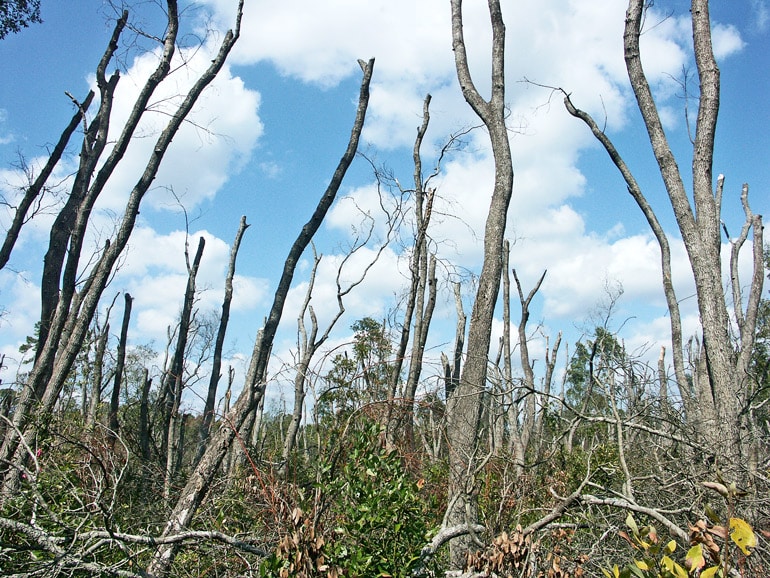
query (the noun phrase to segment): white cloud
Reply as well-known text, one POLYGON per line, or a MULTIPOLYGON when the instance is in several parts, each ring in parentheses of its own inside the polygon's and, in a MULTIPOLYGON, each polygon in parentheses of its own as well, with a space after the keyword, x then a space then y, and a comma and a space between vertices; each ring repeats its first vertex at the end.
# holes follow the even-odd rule
MULTIPOLYGON (((516 177, 507 236, 515 241, 510 260, 527 288, 548 268, 549 272, 541 291, 542 317, 555 325, 582 321, 604 295, 605 283, 619 281, 624 289, 623 306, 630 309, 641 303, 653 309, 652 321, 635 324, 634 344, 667 339, 657 246, 650 234, 627 233, 622 224, 608 218, 592 231, 570 203, 588 186, 580 165, 580 152, 596 145, 587 129, 563 110, 561 93, 520 81, 525 78, 570 92, 576 105, 590 112, 612 132, 621 132, 633 117, 633 98, 627 85, 622 46, 625 1, 545 0, 538 3, 507 3, 503 7, 507 25, 507 96, 516 177)), ((376 56, 371 102, 363 139, 377 152, 400 155, 408 163, 426 92, 432 94, 430 131, 424 146, 426 168, 449 133, 479 123, 462 99, 455 78, 448 5, 444 0, 347 0, 272 2, 257 0, 246 3, 242 34, 230 64, 244 67, 267 61, 292 80, 326 89, 360 73, 355 59, 376 56)), ((262 97, 226 66, 174 142, 146 202, 156 209, 172 206, 177 202, 161 188, 170 184, 188 211, 213 197, 250 157, 263 131, 259 114, 262 97)), ((445 159, 442 173, 434 183, 438 189, 431 234, 441 258, 453 266, 477 272, 482 252, 481 241, 494 178, 487 136, 482 128, 467 136, 465 146, 445 159)), ((144 220, 132 238, 126 263, 112 287, 128 289, 136 299, 138 337, 161 338, 178 317, 186 276, 183 254, 185 235, 182 231, 159 232, 144 220)), ((691 34, 687 20, 650 9, 642 45, 644 65, 656 93, 666 127, 682 131, 680 104, 672 98, 682 92, 677 80, 691 63, 688 50, 691 34)), ((385 235, 375 186, 359 182, 334 205, 325 223, 323 257, 317 276, 313 302, 323 327, 336 305, 335 277, 342 258, 339 239, 349 240, 354 226, 360 228, 362 210, 378 216, 376 235, 380 241, 385 235)), ((344 334, 352 320, 368 315, 381 318, 404 287, 406 252, 395 245, 384 252, 364 283, 346 299, 347 314, 340 326, 344 334)), ((154 113, 141 129, 100 208, 119 212, 166 118, 154 113)), ((489 18, 483 3, 466 4, 465 30, 473 76, 483 94, 489 89, 489 18)), ((201 308, 218 308, 230 245, 207 231, 190 234, 191 252, 200 233, 208 240, 198 285, 209 289, 200 296, 201 308)), ((267 304, 268 282, 245 273, 236 277, 233 310, 257 318, 256 308, 267 304)), ((308 272, 305 267, 290 293, 276 350, 278 357, 289 360, 298 310, 304 297, 308 272)), ((120 126, 132 97, 154 64, 152 53, 136 59, 119 84, 114 127, 120 126)), ((209 46, 190 57, 189 67, 178 70, 154 100, 157 104, 184 91, 211 57, 209 46)), ((691 321, 691 281, 681 243, 673 243, 676 281, 691 321)), ((714 48, 721 59, 741 49, 743 43, 734 26, 714 26, 714 48)), ((437 319, 448 323, 450 334, 431 338, 437 342, 452 342, 454 303, 445 293, 438 304, 437 319)), ((348 263, 347 281, 356 278, 373 257, 373 247, 366 247, 348 263)), ((206 0, 227 26, 232 22, 233 0, 206 0)), ((268 178, 283 178, 283 166, 260 158, 255 167, 268 178)), ((409 170, 397 176, 411 187, 409 170)), ((109 217, 95 227, 109 232, 109 217)))
POLYGON ((754 16, 752 20, 754 26, 757 31, 764 32, 767 28, 768 22, 770 22, 770 10, 766 1, 767 0, 751 0, 751 6, 754 16))
POLYGON ((744 48, 745 44, 735 26, 729 25, 717 24, 712 27, 712 39, 714 55, 718 61, 739 52, 744 48))
MULTIPOLYGON (((232 74, 230 67, 226 65, 213 82, 203 93, 178 133, 163 160, 152 189, 148 192, 145 202, 156 208, 177 208, 180 202, 188 211, 207 199, 212 199, 228 179, 249 157, 263 131, 263 126, 258 116, 260 94, 246 88, 240 78, 232 74)), ((99 201, 99 207, 104 210, 120 211, 128 195, 151 155, 157 137, 168 122, 168 117, 203 71, 209 66, 216 45, 208 44, 197 50, 183 50, 176 56, 172 74, 158 87, 127 151, 99 201)), ((151 52, 137 57, 118 83, 111 125, 111 138, 117 138, 146 79, 157 65, 157 53, 151 52)))

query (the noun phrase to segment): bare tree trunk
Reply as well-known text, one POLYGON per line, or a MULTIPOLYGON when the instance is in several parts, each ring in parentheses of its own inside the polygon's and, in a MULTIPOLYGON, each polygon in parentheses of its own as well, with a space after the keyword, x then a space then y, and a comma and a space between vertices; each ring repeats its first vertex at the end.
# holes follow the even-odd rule
MULTIPOLYGON (((333 176, 312 217, 305 225, 289 251, 268 318, 263 329, 263 336, 255 350, 245 380, 244 389, 231 410, 224 418, 224 424, 211 438, 204 454, 182 490, 163 531, 163 536, 174 534, 187 527, 192 520, 231 445, 236 433, 240 431, 245 421, 263 398, 266 385, 264 381, 270 351, 298 261, 320 226, 334 199, 345 175, 355 156, 369 101, 369 89, 374 63, 372 58, 368 63, 359 61, 364 74, 361 86, 356 117, 347 148, 333 176)), ((158 548, 147 568, 149 576, 165 576, 169 571, 179 548, 179 544, 165 544, 158 548)))
POLYGON ((453 358, 451 364, 447 356, 443 352, 441 356, 444 372, 445 400, 450 399, 459 384, 462 364, 462 359, 464 348, 465 334, 467 319, 463 307, 461 292, 461 284, 458 282, 454 282, 453 287, 457 317, 455 340, 453 354, 453 358))
MULTIPOLYGON (((484 123, 490 136, 495 165, 495 182, 484 234, 484 258, 470 323, 466 358, 459 385, 447 402, 448 434, 450 457, 449 504, 445 521, 447 525, 476 524, 478 516, 476 499, 474 494, 475 471, 481 457, 478 436, 483 396, 486 388, 487 366, 493 316, 501 278, 503 244, 513 184, 513 168, 507 129, 505 122, 505 88, 504 67, 505 29, 499 0, 488 0, 492 31, 492 92, 490 101, 485 101, 474 86, 469 69, 463 33, 462 0, 451 0, 453 47, 458 78, 464 98, 484 123)), ((472 537, 464 536, 450 541, 450 568, 461 568, 473 544, 472 537)))
POLYGON ((295 371, 294 384, 294 402, 292 416, 283 442, 282 461, 278 471, 278 475, 284 477, 288 471, 289 458, 294 447, 296 439, 301 423, 306 393, 306 385, 309 379, 308 373, 311 360, 318 347, 316 341, 318 330, 318 324, 316 316, 310 302, 320 258, 314 251, 314 263, 304 301, 298 317, 298 354, 300 358, 295 371), (310 334, 308 335, 304 319, 305 315, 308 310, 311 322, 310 334))
MULTIPOLYGON (((229 31, 223 39, 218 53, 207 70, 199 77, 180 104, 157 139, 143 172, 129 195, 123 218, 113 239, 105 243, 104 249, 94 264, 80 292, 75 295, 74 290, 83 238, 93 205, 121 160, 155 89, 168 75, 175 50, 178 27, 178 14, 176 0, 167 0, 168 23, 159 64, 139 93, 128 119, 107 158, 93 177, 88 166, 81 164, 76 181, 81 177, 91 184, 77 213, 60 295, 53 314, 49 334, 53 337, 40 343, 37 358, 14 414, 14 427, 7 432, 0 451, 0 464, 17 464, 26 459, 26 453, 19 450, 18 431, 31 441, 38 429, 30 423, 35 398, 42 392, 37 410, 42 417, 48 415, 56 402, 95 312, 102 294, 127 244, 137 218, 142 199, 155 178, 164 155, 185 119, 203 91, 218 74, 238 37, 242 2, 238 12, 236 32, 229 31)), ((97 83, 104 92, 100 112, 89 127, 84 144, 90 150, 93 138, 107 132, 112 91, 118 78, 117 72, 108 82, 104 78, 104 72, 117 46, 117 40, 127 17, 125 12, 115 32, 110 46, 97 69, 97 83)), ((19 482, 18 467, 12 465, 2 473, 5 493, 13 493, 19 482)))
POLYGON ((546 336, 545 359, 545 374, 543 380, 541 401, 540 406, 537 412, 534 430, 534 442, 533 453, 536 457, 536 462, 540 462, 542 458, 545 417, 549 407, 554 371, 557 357, 561 342, 562 335, 559 331, 554 342, 553 347, 549 349, 549 341, 546 336))
POLYGON ((246 217, 242 215, 231 251, 227 276, 225 282, 225 293, 222 306, 222 312, 216 339, 211 374, 199 434, 199 447, 196 462, 202 457, 209 435, 214 416, 214 409, 218 384, 221 376, 221 370, 222 354, 230 312, 233 290, 233 280, 235 272, 236 260, 240 245, 245 231, 249 226, 246 222, 246 217))
POLYGON ((427 231, 431 218, 435 189, 426 190, 422 172, 421 146, 430 121, 429 107, 432 96, 426 95, 423 105, 423 121, 418 130, 413 148, 415 221, 416 227, 415 239, 410 258, 410 286, 402 322, 402 329, 390 376, 388 414, 386 430, 386 443, 389 448, 395 447, 398 430, 401 423, 405 423, 407 428, 406 432, 407 444, 411 447, 413 443, 413 406, 416 387, 421 371, 424 346, 435 300, 436 283, 435 278, 435 259, 431 257, 431 265, 428 266, 427 231), (415 331, 407 381, 403 403, 396 403, 395 399, 412 327, 413 318, 415 331), (430 285, 432 295, 428 299, 428 308, 424 310, 426 285, 430 285), (428 271, 432 266, 433 272, 432 277, 428 271))
POLYGON ((150 438, 149 415, 149 396, 152 380, 149 376, 148 368, 144 368, 140 399, 139 435, 140 451, 141 456, 144 461, 150 460, 150 438))
POLYGON ((192 264, 190 264, 188 251, 185 247, 185 257, 188 273, 188 277, 178 331, 175 351, 169 371, 166 376, 167 398, 171 405, 168 409, 169 418, 164 489, 164 498, 169 500, 172 481, 179 467, 177 459, 180 450, 181 440, 181 429, 183 425, 183 416, 179 413, 184 385, 184 371, 188 337, 191 323, 196 290, 196 279, 206 241, 201 235, 192 264))
POLYGON ((520 396, 525 400, 524 407, 524 416, 519 436, 520 444, 519 453, 514 455, 514 459, 519 466, 523 468, 525 455, 534 429, 537 401, 537 395, 534 372, 529 355, 528 340, 526 330, 529 317, 529 307, 546 276, 545 271, 525 298, 519 279, 514 269, 513 273, 521 306, 521 316, 518 328, 519 351, 522 370, 524 374, 523 391, 520 396))
POLYGON ((85 422, 87 429, 93 429, 97 421, 98 411, 101 400, 101 396, 103 385, 103 376, 104 358, 109 337, 109 332, 110 326, 107 318, 97 340, 91 380, 90 402, 85 422))
POLYGON ((108 426, 111 443, 114 443, 115 439, 119 434, 119 427, 118 416, 120 397, 120 389, 124 371, 128 330, 132 306, 132 299, 129 293, 124 293, 125 304, 120 336, 118 345, 116 365, 114 380, 110 403, 108 422, 108 426))
POLYGON ((418 295, 412 347, 409 370, 405 387, 405 410, 403 418, 405 435, 407 447, 410 451, 414 449, 414 404, 421 371, 429 327, 435 307, 437 290, 436 267, 436 259, 434 255, 428 255, 425 247, 421 258, 419 291, 418 295), (425 301, 427 289, 427 304, 425 301))

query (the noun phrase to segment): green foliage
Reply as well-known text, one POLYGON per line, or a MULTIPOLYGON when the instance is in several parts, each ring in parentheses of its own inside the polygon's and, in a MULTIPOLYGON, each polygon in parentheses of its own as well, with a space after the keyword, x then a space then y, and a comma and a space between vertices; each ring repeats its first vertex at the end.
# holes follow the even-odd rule
POLYGON ((408 577, 417 565, 421 548, 429 538, 429 531, 433 524, 426 498, 420 493, 425 481, 414 481, 403 466, 400 457, 394 452, 389 453, 380 447, 378 426, 371 424, 362 431, 355 432, 350 447, 339 456, 339 468, 330 462, 323 466, 319 487, 325 503, 323 522, 329 530, 325 533, 298 509, 292 513, 292 530, 281 539, 275 553, 263 562, 260 571, 262 576, 289 576, 408 577))
POLYGON ((426 510, 419 492, 423 482, 415 482, 404 469, 399 456, 394 452, 389 453, 379 447, 379 429, 373 425, 357 435, 339 472, 328 470, 329 477, 323 488, 334 501, 330 506, 335 518, 334 538, 330 551, 331 563, 346 569, 347 576, 408 576, 417 561, 416 556, 426 541, 430 526, 426 518, 426 510))
POLYGON ((32 23, 41 23, 42 21, 40 14, 40 0, 3 0, 0 4, 0 40, 4 38, 9 34, 19 32, 22 28, 26 28, 32 23))
POLYGON ((387 386, 391 368, 389 357, 392 351, 392 346, 384 324, 369 317, 354 322, 350 327, 354 331, 352 357, 347 352, 336 355, 332 361, 332 369, 325 375, 326 385, 321 394, 317 409, 321 419, 337 418, 348 415, 365 404, 385 400, 388 396, 387 386))
POLYGON ((577 407, 584 407, 584 411, 590 411, 601 413, 607 406, 605 399, 607 385, 613 385, 626 363, 627 356, 622 344, 618 341, 616 336, 603 327, 596 327, 593 340, 588 340, 584 343, 580 340, 575 347, 575 351, 567 370, 567 400, 577 407))

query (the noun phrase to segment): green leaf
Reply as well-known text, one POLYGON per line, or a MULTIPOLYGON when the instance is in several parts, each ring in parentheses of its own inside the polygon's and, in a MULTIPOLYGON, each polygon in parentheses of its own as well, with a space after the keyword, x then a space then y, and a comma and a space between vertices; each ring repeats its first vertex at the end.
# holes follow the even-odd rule
POLYGON ((635 560, 634 562, 638 568, 644 571, 647 571, 651 569, 650 565, 645 561, 643 560, 635 560))
POLYGON ((629 513, 625 521, 626 524, 635 536, 638 536, 639 532, 638 526, 637 525, 631 513, 629 513))
POLYGON ((685 563, 690 572, 700 569, 705 565, 705 560, 703 554, 702 544, 699 543, 690 548, 686 556, 685 563))
POLYGON ((751 526, 745 521, 739 518, 730 518, 729 523, 731 531, 730 536, 733 541, 747 557, 751 552, 747 549, 757 547, 757 539, 751 526))
POLYGON ((715 578, 719 569, 719 566, 712 566, 702 571, 700 575, 700 578, 715 578))
POLYGON ((709 520, 714 524, 720 524, 721 520, 714 510, 707 504, 705 506, 705 513, 709 520))
POLYGON ((672 554, 676 549, 677 545, 675 540, 671 540, 666 544, 665 548, 665 552, 668 554, 672 554))
POLYGON ((669 557, 664 555, 661 559, 661 565, 677 578, 687 578, 688 574, 686 570, 669 557))

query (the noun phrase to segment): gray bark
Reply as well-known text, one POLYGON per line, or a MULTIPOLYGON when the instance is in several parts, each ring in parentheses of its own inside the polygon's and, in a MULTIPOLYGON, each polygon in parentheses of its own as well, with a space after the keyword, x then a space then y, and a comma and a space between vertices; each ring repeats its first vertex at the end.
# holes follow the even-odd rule
POLYGON ((180 465, 177 458, 180 452, 182 430, 184 423, 184 416, 179 413, 184 385, 185 362, 188 338, 192 320, 196 288, 196 280, 205 245, 205 239, 201 235, 192 264, 186 247, 185 254, 188 276, 177 335, 177 341, 170 368, 165 377, 166 412, 168 423, 166 429, 167 440, 166 449, 166 465, 164 485, 164 498, 169 499, 172 481, 180 465))
POLYGON ((144 461, 148 461, 150 457, 150 438, 149 415, 149 392, 152 384, 152 380, 149 376, 148 368, 144 368, 140 397, 139 437, 140 453, 141 457, 144 461))
POLYGON ((101 396, 103 384, 103 378, 104 358, 109 337, 109 333, 110 325, 106 319, 104 326, 96 341, 96 347, 91 378, 91 388, 89 405, 85 421, 87 429, 93 429, 97 421, 99 407, 101 400, 101 396))
POLYGON ((431 96, 427 94, 423 104, 423 120, 418 130, 413 148, 415 237, 409 264, 410 274, 410 284, 403 316, 401 333, 390 376, 388 414, 386 430, 386 445, 391 448, 395 447, 401 424, 405 424, 407 445, 412 449, 414 441, 413 428, 414 398, 421 371, 425 344, 435 302, 436 289, 435 268, 435 258, 428 255, 427 230, 431 219, 435 190, 429 188, 426 192, 422 168, 421 147, 429 125, 431 96), (404 389, 403 403, 396 403, 396 395, 414 321, 413 345, 410 356, 409 371, 404 389), (429 286, 427 307, 425 302, 426 290, 429 286))
MULTIPOLYGON (((470 323, 466 358, 459 385, 447 401, 448 426, 447 431, 450 448, 449 503, 446 519, 446 525, 475 524, 478 519, 474 474, 480 459, 478 437, 483 396, 486 389, 488 356, 491 336, 491 327, 501 279, 503 244, 513 184, 513 167, 505 117, 505 89, 504 66, 505 30, 499 0, 488 0, 492 31, 492 92, 490 101, 484 100, 475 87, 469 70, 464 38, 461 0, 451 0, 453 47, 458 78, 464 98, 488 128, 495 164, 495 182, 484 234, 484 257, 470 323)), ((467 552, 472 548, 472 540, 466 536, 450 541, 450 567, 462 568, 467 552)))
POLYGON ((132 305, 132 299, 129 293, 125 293, 124 298, 125 304, 120 336, 118 346, 115 372, 112 392, 111 395, 108 420, 108 426, 111 443, 114 443, 115 438, 119 435, 119 425, 118 416, 120 397, 120 390, 124 372, 128 329, 130 320, 132 305))

